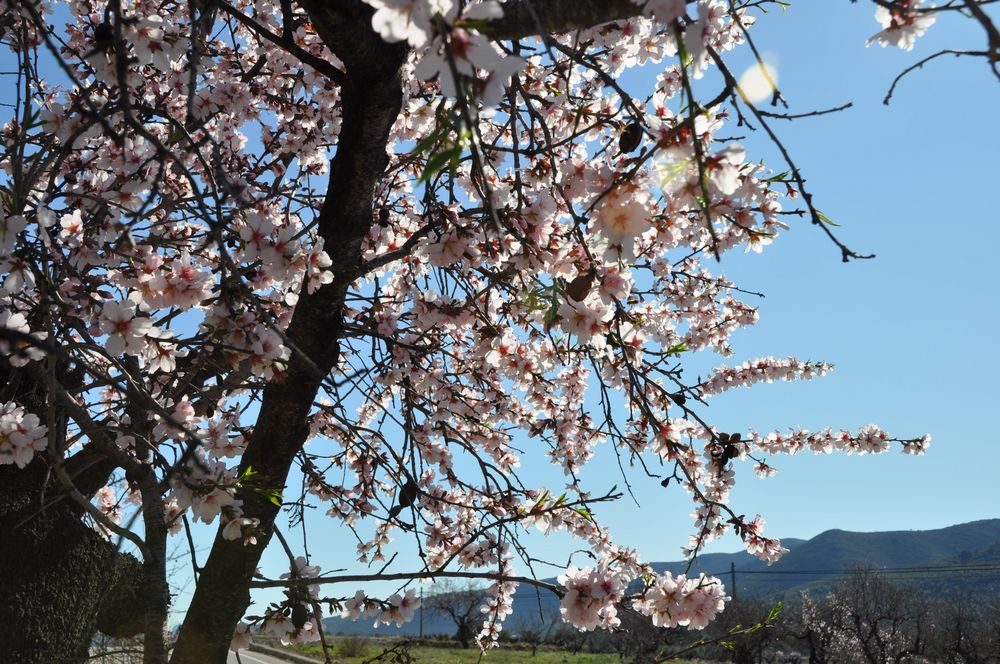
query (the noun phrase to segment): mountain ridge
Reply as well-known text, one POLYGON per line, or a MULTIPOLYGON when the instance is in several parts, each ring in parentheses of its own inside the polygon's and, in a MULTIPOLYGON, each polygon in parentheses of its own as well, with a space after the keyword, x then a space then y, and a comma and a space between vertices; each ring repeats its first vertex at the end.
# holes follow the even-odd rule
MULTIPOLYGON (((788 538, 781 541, 790 551, 772 566, 744 552, 702 554, 693 561, 672 561, 650 563, 656 572, 697 574, 703 572, 717 576, 725 583, 729 594, 733 595, 731 570, 735 567, 736 596, 772 598, 795 596, 801 591, 821 592, 858 565, 870 564, 885 571, 891 580, 914 586, 918 590, 957 597, 975 590, 1000 593, 1000 519, 986 519, 929 530, 903 530, 862 532, 839 529, 826 530, 809 539, 788 538), (978 571, 963 569, 976 566, 990 568, 978 571), (905 568, 933 568, 922 572, 905 568)), ((546 622, 558 618, 558 597, 522 585, 514 597, 513 615, 508 619, 508 625, 516 627, 527 622, 538 623, 540 609, 546 622)), ((394 626, 373 628, 369 620, 353 622, 334 617, 325 620, 324 625, 332 633, 415 635, 419 633, 419 623, 416 619, 400 628, 394 626)), ((424 634, 447 634, 456 631, 452 622, 424 611, 424 634)))

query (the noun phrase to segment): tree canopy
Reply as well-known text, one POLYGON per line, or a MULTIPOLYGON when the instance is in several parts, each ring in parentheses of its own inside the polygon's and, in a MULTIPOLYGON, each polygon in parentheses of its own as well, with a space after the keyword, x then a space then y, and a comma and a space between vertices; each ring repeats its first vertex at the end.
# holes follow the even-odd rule
MULTIPOLYGON (((0 626, 0 659, 23 662, 82 661, 94 632, 144 636, 145 662, 220 663, 259 627, 290 641, 319 640, 325 614, 400 623, 413 618, 421 578, 465 578, 488 584, 479 644, 494 646, 517 585, 532 584, 560 595, 563 618, 581 630, 616 627, 622 607, 650 616, 655 625, 704 628, 726 604, 726 589, 715 577, 654 574, 635 550, 616 544, 599 508, 621 492, 595 493, 578 479, 599 444, 614 448, 624 484, 653 481, 690 497, 694 511, 688 555, 726 532, 736 532, 750 553, 775 561, 784 548, 764 532, 764 520, 728 502, 738 467, 770 475, 773 455, 800 453, 923 453, 927 435, 891 435, 874 424, 857 429, 723 431, 713 425, 712 396, 758 383, 822 377, 829 364, 771 356, 720 365, 703 377, 684 370, 693 353, 732 355, 731 335, 758 320, 755 297, 716 269, 729 251, 763 252, 795 220, 809 222, 844 262, 868 258, 844 244, 807 189, 799 162, 781 143, 779 122, 838 109, 789 110, 752 40, 755 21, 781 19, 777 0, 66 0, 1 0, 0 37, 18 63, 8 80, 0 168, 0 608, 20 619, 0 626), (301 525, 312 504, 337 528, 371 574, 324 573, 275 523, 282 511, 301 525), (531 528, 573 535, 587 553, 552 585, 539 579, 522 535, 531 528), (169 542, 187 547, 196 588, 170 654, 166 635, 169 542), (735 48, 753 51, 767 91, 762 100, 743 87, 726 59, 735 48), (783 162, 765 165, 732 138, 736 126, 773 140, 783 162), (519 470, 545 460, 563 471, 565 485, 533 486, 519 470), (218 526, 208 557, 198 555, 190 530, 194 521, 218 526), (246 612, 254 588, 283 588, 285 600, 246 612), (268 544, 288 552, 285 569, 257 569, 268 544), (399 592, 378 597, 356 588, 371 580, 399 581, 399 592), (647 90, 622 84, 624 71, 656 71, 647 90), (421 564, 404 568, 389 552, 408 546, 421 564)), ((983 60, 997 73, 1000 39, 983 0, 874 0, 877 44, 909 49, 942 12, 960 13, 983 28, 984 49, 936 53, 983 60)))

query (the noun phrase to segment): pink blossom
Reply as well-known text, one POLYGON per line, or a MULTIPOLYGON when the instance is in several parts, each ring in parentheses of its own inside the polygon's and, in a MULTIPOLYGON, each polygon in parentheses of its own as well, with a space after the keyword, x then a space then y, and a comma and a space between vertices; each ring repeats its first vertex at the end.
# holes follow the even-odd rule
POLYGON ((892 9, 881 5, 876 8, 875 17, 884 29, 869 39, 865 45, 869 46, 876 42, 883 47, 892 45, 908 51, 912 49, 917 39, 923 35, 936 20, 936 12, 917 11, 923 0, 899 0, 892 9))
POLYGON ((111 301, 104 304, 101 311, 100 329, 109 336, 105 344, 109 353, 116 356, 123 354, 138 355, 143 353, 147 344, 145 336, 152 330, 152 325, 148 318, 136 318, 136 305, 131 302, 121 302, 111 301))
POLYGON ((559 582, 566 590, 560 604, 560 612, 564 621, 568 622, 578 629, 585 631, 592 630, 603 624, 606 614, 614 612, 614 603, 621 599, 623 590, 621 580, 603 567, 578 569, 571 565, 563 576, 559 576, 559 582))
POLYGON ((36 453, 44 450, 48 444, 47 429, 35 414, 26 412, 24 408, 13 402, 8 402, 0 406, 0 465, 15 464, 20 468, 24 468, 32 459, 36 453))
POLYGON ((628 242, 652 227, 649 219, 651 215, 649 195, 630 187, 620 186, 611 191, 601 202, 596 210, 594 219, 596 227, 610 242, 617 244, 628 242))
POLYGON ((229 646, 230 651, 236 652, 240 650, 248 648, 253 641, 251 633, 251 626, 244 622, 238 623, 229 646))
POLYGON ((403 595, 397 594, 392 595, 389 599, 389 607, 385 609, 376 617, 375 626, 382 624, 388 624, 393 621, 399 627, 410 621, 414 618, 416 609, 420 607, 420 601, 416 596, 416 590, 411 588, 406 590, 403 595))

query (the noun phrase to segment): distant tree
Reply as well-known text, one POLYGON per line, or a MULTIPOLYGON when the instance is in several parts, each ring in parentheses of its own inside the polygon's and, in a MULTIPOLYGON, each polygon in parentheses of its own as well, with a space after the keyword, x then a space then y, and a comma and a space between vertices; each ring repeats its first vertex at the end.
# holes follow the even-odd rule
POLYGON ((838 630, 833 618, 833 604, 828 597, 813 598, 807 593, 802 593, 799 610, 785 622, 785 632, 808 650, 808 664, 826 664, 833 660, 834 645, 839 639, 838 630))
POLYGON ((555 627, 559 624, 560 620, 547 620, 540 616, 521 616, 514 624, 511 633, 517 641, 530 647, 532 658, 538 653, 538 647, 549 640, 555 627))
POLYGON ((849 577, 836 584, 828 598, 832 605, 832 619, 839 636, 835 645, 843 655, 848 651, 859 659, 870 664, 885 664, 889 662, 899 662, 909 657, 923 654, 926 648, 931 614, 929 601, 909 588, 892 583, 883 577, 872 566, 858 566, 849 577))
POLYGON ((469 648, 483 621, 483 613, 481 609, 487 594, 483 588, 472 582, 463 583, 455 581, 446 580, 436 583, 437 592, 424 599, 424 609, 430 613, 446 617, 452 621, 456 627, 454 638, 460 642, 463 648, 469 648))
POLYGON ((621 628, 610 637, 610 645, 613 650, 618 653, 622 661, 634 664, 644 664, 655 661, 666 646, 677 639, 676 629, 665 629, 653 624, 651 618, 633 611, 620 611, 621 628))
POLYGON ((591 638, 591 634, 577 630, 566 624, 562 623, 554 628, 548 641, 561 650, 569 651, 571 654, 575 655, 582 651, 591 638))
POLYGON ((935 608, 935 617, 928 639, 928 655, 931 660, 948 664, 983 664, 1000 662, 1000 597, 996 597, 990 602, 975 602, 965 598, 939 603, 935 608))
POLYGON ((757 625, 762 627, 745 633, 738 634, 730 638, 724 639, 731 661, 737 664, 759 664, 763 661, 765 648, 775 640, 776 634, 772 628, 764 626, 774 605, 757 598, 732 600, 721 615, 711 625, 710 636, 723 637, 731 633, 747 630, 757 625))
POLYGON ((536 656, 538 647, 548 641, 554 629, 560 622, 556 619, 546 619, 541 616, 522 617, 515 622, 511 631, 516 636, 517 640, 531 648, 531 657, 536 656))

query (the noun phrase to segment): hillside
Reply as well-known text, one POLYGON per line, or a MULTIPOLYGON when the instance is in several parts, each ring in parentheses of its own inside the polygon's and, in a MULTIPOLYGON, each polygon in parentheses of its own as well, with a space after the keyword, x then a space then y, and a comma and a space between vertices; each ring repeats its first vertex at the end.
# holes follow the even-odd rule
MULTIPOLYGON (((744 552, 704 554, 692 564, 690 573, 703 572, 720 576, 729 587, 731 565, 735 565, 737 596, 789 597, 803 590, 821 592, 855 566, 869 563, 884 570, 891 581, 908 584, 938 596, 960 596, 983 591, 1000 593, 1000 518, 967 523, 934 530, 859 533, 837 529, 826 531, 808 540, 788 538, 781 541, 790 551, 772 567, 744 552), (903 569, 915 567, 932 568, 921 572, 903 569)), ((521 625, 540 623, 540 612, 548 622, 558 616, 558 598, 523 586, 514 597, 514 614, 508 620, 508 629, 516 629, 521 625)), ((336 617, 325 620, 326 629, 334 633, 387 634, 419 634, 420 625, 417 619, 401 628, 383 626, 376 631, 369 621, 348 622, 336 617)), ((455 631, 451 622, 427 611, 424 616, 424 634, 448 634, 455 631)), ((688 565, 687 560, 652 564, 656 571, 684 572, 688 565)))

